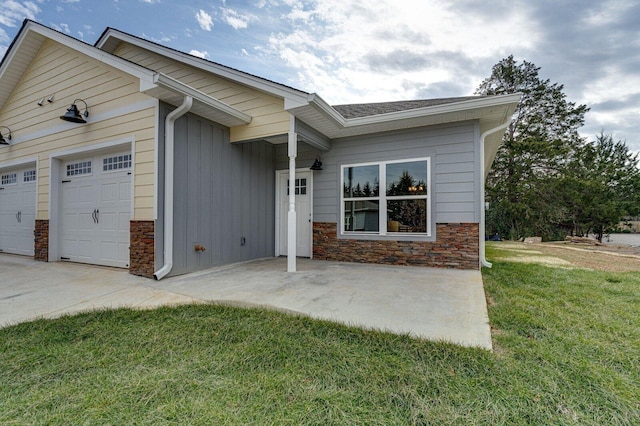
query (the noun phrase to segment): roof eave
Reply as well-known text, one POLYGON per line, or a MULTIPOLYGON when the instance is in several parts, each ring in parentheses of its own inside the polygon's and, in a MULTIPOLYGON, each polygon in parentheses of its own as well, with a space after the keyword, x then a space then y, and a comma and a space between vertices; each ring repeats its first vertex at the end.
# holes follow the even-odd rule
POLYGON ((112 28, 107 28, 95 44, 98 48, 112 53, 120 42, 125 42, 145 49, 188 65, 252 88, 283 99, 294 104, 306 103, 308 93, 247 73, 210 61, 152 42, 112 28))
POLYGON ((381 123, 420 117, 433 116, 455 112, 467 111, 482 108, 497 106, 514 103, 517 104, 521 96, 520 94, 493 96, 482 98, 426 107, 407 110, 392 112, 370 116, 346 119, 346 127, 365 126, 369 124, 381 123))
POLYGON ((166 91, 179 95, 179 97, 189 96, 193 98, 196 103, 200 104, 203 108, 201 115, 226 126, 230 127, 249 124, 252 120, 252 116, 234 108, 217 99, 210 96, 164 74, 156 73, 153 80, 159 89, 154 89, 144 92, 168 103, 175 103, 171 96, 166 96, 166 91))
POLYGON ((522 95, 517 94, 494 96, 445 104, 355 118, 346 119, 317 95, 309 95, 308 104, 296 107, 288 110, 293 114, 331 139, 342 137, 362 135, 383 131, 388 131, 406 128, 465 121, 473 119, 485 120, 482 111, 492 111, 495 117, 496 108, 501 109, 498 113, 499 119, 492 119, 490 124, 509 120, 522 95))
POLYGON ((153 78, 154 72, 143 67, 125 60, 72 37, 31 20, 25 20, 21 29, 8 50, 0 66, 0 79, 3 83, 0 92, 0 108, 3 107, 18 81, 18 76, 22 75, 37 53, 37 49, 32 49, 20 62, 20 69, 13 73, 17 76, 8 82, 6 74, 11 67, 16 65, 16 56, 26 49, 20 47, 34 35, 38 35, 42 40, 34 39, 35 45, 42 44, 46 38, 70 47, 85 55, 103 63, 118 69, 139 79, 141 92, 154 87, 153 78))

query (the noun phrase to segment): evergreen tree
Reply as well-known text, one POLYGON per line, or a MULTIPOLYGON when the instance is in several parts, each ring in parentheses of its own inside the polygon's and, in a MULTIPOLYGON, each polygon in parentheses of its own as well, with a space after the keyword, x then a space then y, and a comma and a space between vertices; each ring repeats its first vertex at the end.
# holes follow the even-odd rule
POLYGON ((498 95, 522 92, 522 98, 514 114, 513 120, 506 132, 487 180, 487 199, 492 207, 486 217, 490 233, 497 233, 515 239, 544 232, 553 232, 549 227, 549 221, 556 222, 564 218, 565 211, 554 208, 549 191, 581 144, 577 130, 584 122, 584 115, 589 110, 586 106, 567 101, 561 84, 552 83, 539 77, 540 68, 527 61, 519 63, 511 55, 494 66, 490 77, 484 80, 476 90, 476 94, 487 95, 498 95))
POLYGON ((640 174, 638 154, 632 154, 624 141, 614 142, 612 135, 601 132, 593 142, 585 143, 571 160, 563 176, 559 181, 559 186, 565 194, 566 205, 571 217, 571 232, 580 235, 591 233, 601 242, 604 234, 615 228, 623 216, 637 214, 640 198, 640 174))

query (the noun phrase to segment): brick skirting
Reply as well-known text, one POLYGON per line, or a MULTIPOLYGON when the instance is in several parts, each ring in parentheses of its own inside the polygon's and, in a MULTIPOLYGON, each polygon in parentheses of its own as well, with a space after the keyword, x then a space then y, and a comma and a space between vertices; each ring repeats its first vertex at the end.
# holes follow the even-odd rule
POLYGON ((451 268, 464 269, 479 269, 479 225, 475 223, 452 223, 436 225, 436 242, 412 241, 337 239, 337 223, 313 222, 313 255, 314 259, 352 262, 451 268))
POLYGON ((149 278, 153 278, 155 263, 155 238, 154 221, 130 221, 130 264, 129 271, 131 274, 149 278))
POLYGON ((49 233, 49 220, 35 220, 34 237, 34 260, 48 262, 49 233))

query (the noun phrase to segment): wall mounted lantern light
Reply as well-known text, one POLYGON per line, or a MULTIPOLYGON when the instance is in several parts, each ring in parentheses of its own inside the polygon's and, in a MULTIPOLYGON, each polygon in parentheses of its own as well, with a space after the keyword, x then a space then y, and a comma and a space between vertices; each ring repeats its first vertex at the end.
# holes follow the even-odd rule
POLYGON ((319 158, 316 158, 313 164, 309 169, 315 171, 322 170, 322 163, 319 158))
POLYGON ((78 123, 87 123, 85 118, 89 116, 88 107, 85 101, 81 99, 75 99, 64 115, 59 117, 60 119, 71 122, 78 123), (85 111, 81 114, 76 104, 78 102, 82 102, 85 106, 85 111))
POLYGON ((9 141, 12 139, 11 132, 11 131, 8 127, 4 126, 0 126, 0 128, 4 128, 7 129, 8 133, 6 139, 5 138, 2 134, 0 131, 0 145, 10 145, 9 141))

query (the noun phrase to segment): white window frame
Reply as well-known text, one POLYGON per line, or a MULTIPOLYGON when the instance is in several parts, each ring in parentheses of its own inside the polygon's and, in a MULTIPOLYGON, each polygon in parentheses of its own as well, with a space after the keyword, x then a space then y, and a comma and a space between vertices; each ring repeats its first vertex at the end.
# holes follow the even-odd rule
POLYGON ((102 173, 107 173, 120 172, 132 169, 133 154, 125 152, 122 153, 114 154, 101 157, 101 161, 102 173), (108 167, 109 165, 116 166, 122 165, 123 166, 118 168, 112 167, 109 171, 108 167), (108 164, 108 159, 114 159, 115 157, 116 161, 108 164), (121 162, 118 157, 127 157, 129 158, 123 158, 121 162), (107 159, 107 164, 104 163, 107 159))
POLYGON ((339 234, 342 236, 379 236, 402 237, 431 237, 431 216, 432 212, 431 201, 431 157, 422 157, 418 158, 408 158, 404 159, 372 162, 343 164, 340 169, 340 229, 339 234), (427 194, 418 195, 386 196, 387 185, 386 166, 392 164, 414 162, 419 162, 426 161, 427 165, 427 194), (387 229, 387 201, 392 200, 410 200, 413 199, 424 199, 426 203, 427 214, 426 221, 426 233, 389 232, 387 229), (352 198, 344 196, 344 175, 345 169, 352 167, 362 167, 364 166, 378 166, 379 190, 378 196, 370 197, 362 197, 352 198), (379 201, 379 231, 345 231, 345 202, 350 200, 363 201, 379 201))
POLYGON ((37 173, 36 169, 30 169, 32 170, 27 170, 23 172, 23 183, 25 183, 36 182, 37 178, 37 173))
POLYGON ((92 176, 94 172, 94 166, 92 158, 88 158, 86 159, 70 161, 65 162, 64 167, 64 174, 66 178, 74 178, 88 176, 92 176), (90 171, 85 173, 69 174, 69 169, 67 168, 71 165, 81 165, 79 169, 74 170, 82 170, 84 164, 86 169, 87 165, 90 169, 90 171))
POLYGON ((3 185, 17 185, 18 180, 17 179, 17 172, 7 172, 9 173, 2 174, 1 177, 0 184, 3 185))

